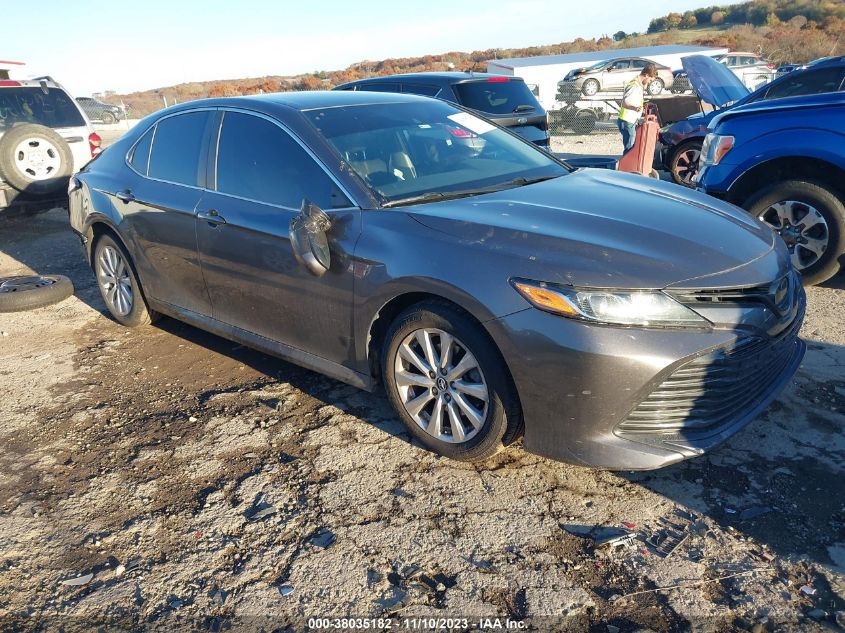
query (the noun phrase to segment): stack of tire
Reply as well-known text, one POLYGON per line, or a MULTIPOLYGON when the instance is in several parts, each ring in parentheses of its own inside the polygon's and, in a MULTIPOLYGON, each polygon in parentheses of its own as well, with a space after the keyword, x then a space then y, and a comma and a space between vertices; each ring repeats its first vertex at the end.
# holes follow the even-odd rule
MULTIPOLYGON (((32 124, 15 125, 0 137, 0 179, 15 190, 10 198, 20 198, 28 200, 54 199, 67 189, 67 183, 73 167, 73 158, 67 142, 53 130, 44 126, 32 124), (26 151, 37 150, 40 155, 48 157, 55 166, 46 177, 31 172, 25 159, 26 151)), ((67 277, 60 275, 36 275, 32 276, 0 277, 0 313, 29 310, 53 304, 68 298, 73 292, 72 282, 67 277)))

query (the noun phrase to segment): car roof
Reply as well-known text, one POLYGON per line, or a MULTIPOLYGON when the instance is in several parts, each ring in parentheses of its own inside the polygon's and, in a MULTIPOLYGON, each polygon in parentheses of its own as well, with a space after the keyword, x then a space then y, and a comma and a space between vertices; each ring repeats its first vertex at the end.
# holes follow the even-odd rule
POLYGON ((430 101, 428 98, 410 94, 357 91, 333 91, 308 91, 284 92, 247 96, 210 98, 186 102, 159 112, 174 112, 202 107, 242 107, 269 112, 277 111, 282 108, 303 111, 325 108, 379 104, 430 101))
POLYGON ((0 87, 26 87, 35 88, 44 87, 65 89, 60 84, 51 77, 46 76, 32 79, 24 80, 13 79, 0 81, 0 87))
POLYGON ((493 77, 505 77, 509 80, 522 81, 524 80, 520 77, 490 73, 474 72, 445 71, 441 72, 423 72, 396 74, 365 78, 345 83, 337 87, 370 83, 379 83, 401 81, 425 81, 430 83, 447 84, 461 83, 475 81, 484 81, 493 77))

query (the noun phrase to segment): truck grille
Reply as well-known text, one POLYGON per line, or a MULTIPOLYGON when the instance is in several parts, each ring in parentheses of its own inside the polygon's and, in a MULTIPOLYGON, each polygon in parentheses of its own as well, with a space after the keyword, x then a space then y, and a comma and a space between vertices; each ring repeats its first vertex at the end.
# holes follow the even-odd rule
POLYGON ((732 347, 699 357, 677 369, 641 402, 617 428, 620 434, 651 434, 667 435, 690 431, 702 436, 717 432, 751 411, 769 391, 802 348, 797 337, 804 317, 802 306, 789 328, 774 339, 751 337, 740 339, 732 347))

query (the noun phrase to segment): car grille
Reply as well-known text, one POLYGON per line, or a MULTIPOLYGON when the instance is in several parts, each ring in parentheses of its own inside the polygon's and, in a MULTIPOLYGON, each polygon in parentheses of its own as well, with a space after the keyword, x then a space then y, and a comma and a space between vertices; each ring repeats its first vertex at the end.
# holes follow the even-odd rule
POLYGON ((764 398, 801 350, 798 335, 803 319, 803 304, 789 328, 773 339, 750 337, 739 339, 733 346, 699 357, 677 369, 640 403, 616 429, 621 434, 671 435, 681 431, 703 436, 715 433, 746 415, 764 398))

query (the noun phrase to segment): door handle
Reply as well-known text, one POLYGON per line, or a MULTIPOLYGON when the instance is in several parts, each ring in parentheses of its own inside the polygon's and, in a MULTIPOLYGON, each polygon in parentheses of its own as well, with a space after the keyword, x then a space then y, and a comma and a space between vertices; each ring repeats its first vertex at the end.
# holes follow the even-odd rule
POLYGON ((135 201, 135 197, 131 190, 126 190, 120 191, 115 194, 115 197, 120 200, 124 203, 127 203, 135 201))
POLYGON ((211 209, 206 211, 198 213, 198 218, 202 219, 208 222, 211 226, 222 224, 226 224, 226 220, 215 209, 211 209))

